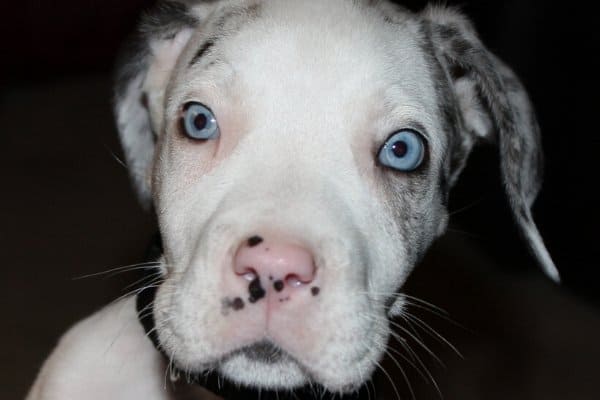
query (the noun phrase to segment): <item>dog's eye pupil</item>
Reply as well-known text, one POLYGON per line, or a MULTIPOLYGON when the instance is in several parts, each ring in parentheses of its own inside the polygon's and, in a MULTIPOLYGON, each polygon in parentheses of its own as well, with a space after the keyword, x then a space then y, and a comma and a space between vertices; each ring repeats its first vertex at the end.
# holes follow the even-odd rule
POLYGON ((426 143, 422 135, 415 131, 410 129, 405 129, 396 132, 387 140, 380 150, 378 155, 378 159, 381 165, 403 172, 411 172, 417 169, 423 162, 425 157, 426 143))
POLYGON ((208 121, 207 122, 207 118, 204 114, 200 114, 196 116, 194 120, 194 125, 196 129, 201 130, 205 129, 208 121))
POLYGON ((408 146, 406 142, 402 141, 396 141, 392 146, 392 150, 395 156, 399 158, 405 157, 408 151, 408 146))

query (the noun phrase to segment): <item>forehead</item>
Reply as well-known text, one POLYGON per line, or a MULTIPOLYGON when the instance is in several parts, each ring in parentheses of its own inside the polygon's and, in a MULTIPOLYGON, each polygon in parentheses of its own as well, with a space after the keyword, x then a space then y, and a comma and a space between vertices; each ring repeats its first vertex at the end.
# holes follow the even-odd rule
POLYGON ((357 107, 368 107, 372 112, 409 120, 416 120, 428 129, 437 130, 435 114, 436 106, 435 89, 423 49, 419 23, 408 14, 395 13, 393 21, 374 6, 363 5, 359 2, 338 0, 322 1, 311 0, 299 1, 264 1, 249 11, 222 12, 221 22, 200 31, 188 47, 186 79, 190 87, 214 86, 215 82, 223 82, 218 88, 219 96, 233 95, 251 99, 254 107, 273 108, 275 101, 278 114, 292 115, 302 111, 318 109, 323 113, 355 112, 357 107))

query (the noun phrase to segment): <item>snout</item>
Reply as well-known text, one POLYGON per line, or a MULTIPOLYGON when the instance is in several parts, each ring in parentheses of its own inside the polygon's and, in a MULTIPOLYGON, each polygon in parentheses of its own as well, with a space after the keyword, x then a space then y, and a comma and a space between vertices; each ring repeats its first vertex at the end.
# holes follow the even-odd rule
POLYGON ((222 313, 231 326, 243 327, 244 333, 237 336, 239 346, 246 346, 265 341, 269 341, 286 350, 302 352, 313 346, 310 337, 300 333, 306 331, 304 319, 315 314, 325 288, 326 282, 332 282, 331 275, 318 266, 312 249, 293 237, 270 233, 252 235, 240 242, 231 259, 221 272, 222 313))
POLYGON ((241 205, 224 208, 198 235, 199 246, 194 249, 196 255, 183 265, 174 263, 164 285, 159 291, 155 310, 160 340, 167 352, 174 354, 174 361, 188 370, 216 369, 235 382, 251 385, 260 384, 281 388, 300 385, 312 380, 337 390, 362 381, 370 373, 386 339, 387 328, 382 309, 367 296, 369 257, 359 229, 351 229, 352 218, 344 217, 340 201, 333 210, 313 202, 296 203, 293 214, 281 207, 277 213, 270 213, 256 202, 246 202, 241 205), (264 352, 248 351, 256 348, 257 344, 268 344, 267 348, 277 350, 264 352))
POLYGON ((333 176, 322 171, 335 169, 324 161, 319 167, 297 158, 294 168, 259 171, 245 157, 248 152, 239 152, 239 158, 230 159, 183 195, 175 196, 161 216, 168 267, 167 279, 157 295, 157 325, 164 324, 158 331, 160 342, 176 363, 191 371, 217 370, 237 383, 285 388, 316 381, 332 390, 345 390, 369 377, 386 343, 388 328, 384 304, 368 293, 372 285, 382 292, 390 292, 398 281, 373 266, 385 265, 384 259, 401 260, 387 237, 389 220, 385 214, 376 212, 376 202, 356 171, 349 168, 333 176), (257 344, 273 351, 253 352, 257 344))

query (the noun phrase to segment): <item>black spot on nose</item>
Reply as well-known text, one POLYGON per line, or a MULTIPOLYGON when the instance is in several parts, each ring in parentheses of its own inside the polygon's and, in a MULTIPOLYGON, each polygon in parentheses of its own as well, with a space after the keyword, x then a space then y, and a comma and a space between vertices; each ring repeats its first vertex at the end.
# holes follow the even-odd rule
POLYGON ((250 296, 248 300, 251 303, 256 303, 256 302, 264 297, 266 293, 261 284, 260 279, 261 278, 257 277, 249 284, 249 292, 250 296))
POLYGON ((241 298, 237 297, 239 298, 235 298, 231 304, 232 308, 236 311, 238 311, 244 308, 244 302, 241 298))
POLYGON ((318 287, 312 287, 311 290, 311 292, 313 296, 317 296, 320 292, 320 288, 318 287))
POLYGON ((254 247, 258 245, 264 241, 262 237, 258 236, 253 236, 249 238, 247 243, 249 247, 254 247))
POLYGON ((283 290, 284 286, 284 285, 283 281, 279 280, 278 280, 274 282, 274 288, 277 292, 281 292, 283 290))

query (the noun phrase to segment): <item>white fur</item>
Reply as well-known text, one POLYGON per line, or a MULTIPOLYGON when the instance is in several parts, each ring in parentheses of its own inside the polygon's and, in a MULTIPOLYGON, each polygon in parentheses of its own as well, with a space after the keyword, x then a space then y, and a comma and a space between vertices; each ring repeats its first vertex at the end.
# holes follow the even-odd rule
POLYGON ((171 400, 170 394, 164 390, 165 362, 145 337, 142 327, 137 321, 134 298, 130 298, 111 305, 80 322, 64 335, 52 355, 45 363, 27 399, 65 400, 70 399, 103 400, 129 400, 134 399, 157 400, 171 400))
MULTIPOLYGON (((151 167, 151 172, 142 171, 136 183, 143 196, 151 192, 165 247, 164 262, 165 282, 158 291, 154 308, 159 340, 180 369, 198 371, 215 368, 234 381, 270 388, 291 388, 315 381, 333 391, 347 391, 363 383, 373 372, 384 351, 390 331, 387 315, 402 313, 402 298, 389 310, 385 302, 401 287, 424 249, 446 229, 447 215, 438 185, 449 143, 448 132, 443 132, 431 69, 418 43, 419 23, 408 15, 397 13, 401 23, 383 23, 381 12, 392 12, 387 2, 376 8, 345 0, 262 1, 259 17, 239 16, 244 22, 239 30, 232 29, 214 45, 214 64, 201 60, 192 67, 188 65, 210 33, 210 17, 231 2, 195 6, 198 19, 209 21, 194 32, 185 29, 173 37, 152 44, 148 74, 133 81, 132 91, 117 106, 124 146, 133 154, 131 168, 151 167), (222 315, 222 298, 240 294, 247 288, 232 272, 232 257, 238 245, 254 234, 287 237, 313 251, 322 292, 317 298, 299 295, 284 312, 272 315, 268 323, 264 314, 249 306, 234 314, 222 315), (376 162, 376 151, 393 132, 416 123, 425 128, 429 147, 429 168, 414 191, 416 178, 383 170, 376 162), (176 133, 183 103, 197 100, 214 110, 221 132, 220 140, 197 144, 176 133), (254 361, 234 351, 264 338, 272 340, 289 356, 271 365, 254 361), (151 124, 159 135, 156 150, 146 135, 140 143, 128 135, 151 124), (149 97, 149 117, 140 112, 135 94, 144 87, 149 97)), ((169 395, 161 386, 164 364, 139 327, 131 299, 109 307, 75 327, 67 334, 43 369, 28 399, 134 398, 169 399, 169 395), (89 393, 91 383, 102 396, 89 393), (139 358, 127 357, 129 350, 139 358)), ((491 120, 483 118, 468 82, 457 83, 457 100, 468 128, 487 136, 491 120)), ((429 9, 429 19, 462 18, 452 12, 429 9)))
MULTIPOLYGON (((229 280, 232 248, 254 233, 274 230, 296 239, 323 259, 318 271, 324 286, 316 307, 289 307, 287 313, 274 317, 266 334, 297 360, 284 365, 255 363, 251 369, 242 355, 221 362, 220 371, 237 381, 276 387, 292 387, 314 380, 334 390, 344 390, 370 375, 383 351, 389 330, 383 305, 368 293, 393 293, 403 282, 412 267, 383 193, 377 188, 378 171, 371 152, 374 143, 383 143, 389 133, 415 119, 433 133, 441 129, 428 111, 436 106, 431 83, 420 78, 428 69, 405 28, 381 27, 377 15, 366 15, 349 1, 326 2, 271 2, 262 11, 261 17, 220 46, 224 64, 205 74, 186 68, 196 46, 185 49, 166 98, 166 120, 175 121, 182 103, 194 100, 210 105, 221 125, 222 142, 210 142, 200 147, 181 141, 167 126, 160 142, 153 189, 169 268, 165 288, 159 290, 156 306, 160 340, 182 367, 199 371, 233 350, 260 339, 264 324, 250 308, 229 319, 220 315, 222 296, 236 296, 235 283, 229 280), (280 22, 291 18, 302 21, 288 26, 280 22), (396 60, 402 60, 404 68, 394 68, 396 60), (398 43, 396 36, 406 34, 406 40, 398 43), (239 51, 251 45, 251 51, 239 51)), ((444 136, 431 137, 430 146, 434 158, 442 151, 444 136)))

